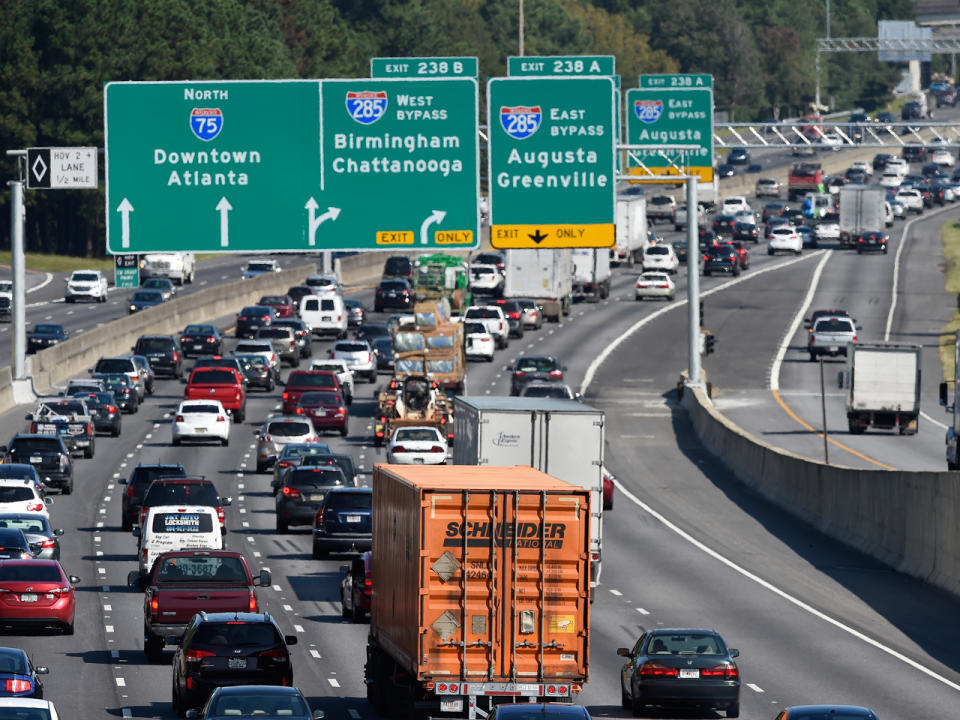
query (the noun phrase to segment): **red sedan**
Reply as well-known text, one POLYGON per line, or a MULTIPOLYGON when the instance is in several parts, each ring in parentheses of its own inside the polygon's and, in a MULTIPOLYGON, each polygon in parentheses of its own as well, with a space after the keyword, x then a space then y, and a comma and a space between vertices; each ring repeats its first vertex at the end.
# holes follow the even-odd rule
POLYGON ((0 560, 0 626, 7 627, 25 625, 60 627, 64 634, 73 635, 76 604, 74 585, 80 581, 79 577, 66 575, 58 560, 0 560))
POLYGON ((292 298, 288 295, 268 295, 260 298, 258 305, 274 308, 277 318, 297 318, 297 309, 292 298))
POLYGON ((319 432, 325 430, 335 430, 345 437, 348 432, 348 410, 342 394, 338 392, 326 391, 311 391, 302 394, 295 412, 309 417, 315 430, 319 432))
POLYGON ((742 269, 747 269, 750 265, 750 256, 746 246, 741 240, 734 240, 726 242, 735 250, 740 265, 742 269))

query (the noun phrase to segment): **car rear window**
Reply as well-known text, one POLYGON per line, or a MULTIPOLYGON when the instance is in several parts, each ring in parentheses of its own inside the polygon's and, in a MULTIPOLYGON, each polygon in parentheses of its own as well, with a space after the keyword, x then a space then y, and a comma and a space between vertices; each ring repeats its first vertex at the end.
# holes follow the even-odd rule
POLYGON ((136 371, 135 367, 132 360, 127 358, 101 358, 97 363, 94 369, 94 373, 106 373, 110 374, 119 373, 131 373, 136 371))
POLYGON ((287 476, 287 485, 298 488, 314 488, 329 487, 344 484, 345 480, 343 472, 339 468, 330 466, 321 468, 295 469, 287 476))
POLYGON ((440 442, 439 434, 434 429, 428 428, 400 428, 395 435, 398 441, 411 441, 440 442))
POLYGON ((161 562, 154 579, 158 584, 169 583, 196 582, 214 582, 236 584, 245 584, 248 579, 243 563, 239 558, 232 556, 198 556, 184 557, 165 557, 161 562))
POLYGON ((555 361, 549 358, 519 358, 517 362, 517 371, 528 372, 549 371, 555 369, 557 365, 555 361))
POLYGON ((217 414, 221 412, 220 408, 216 405, 210 404, 188 404, 190 405, 183 405, 182 412, 186 414, 201 413, 206 413, 217 414))
POLYGON ((651 255, 664 255, 669 254, 669 250, 666 247, 660 246, 647 247, 646 254, 651 255))
MULTIPOLYGON (((402 290, 407 288, 407 284, 405 282, 397 280, 387 281, 381 281, 380 287, 385 290, 402 290)), ((397 274, 406 274, 404 271, 397 274)))
POLYGON ((322 404, 339 406, 343 404, 343 400, 340 394, 335 392, 307 392, 302 395, 300 401, 300 405, 317 405, 322 404))
POLYGON ((44 520, 40 517, 24 517, 12 517, 4 518, 0 517, 0 528, 18 529, 24 532, 40 533, 47 532, 48 528, 44 520))
POLYGON ((329 465, 339 467, 345 478, 353 478, 356 474, 352 458, 348 455, 344 454, 333 454, 328 452, 315 454, 304 457, 301 463, 301 467, 305 467, 329 465))
POLYGON ((290 334, 289 328, 279 327, 272 327, 268 328, 261 328, 257 333, 257 338, 288 338, 290 334))
POLYGON ((466 334, 487 334, 486 327, 481 323, 466 323, 464 327, 466 334))
POLYGON ((291 374, 286 385, 287 389, 299 388, 303 387, 312 388, 336 388, 336 380, 333 374, 326 372, 318 372, 314 373, 297 373, 291 374))
POLYGON ((564 386, 557 384, 549 384, 547 385, 539 385, 535 386, 531 385, 526 386, 521 394, 526 397, 535 397, 550 398, 569 399, 569 394, 564 386))
POLYGON ((716 636, 702 633, 677 633, 673 634, 656 634, 648 641, 647 654, 654 655, 718 655, 724 652, 721 644, 716 636))
POLYGON ((411 263, 409 259, 405 258, 389 258, 386 262, 384 272, 390 274, 409 274, 411 270, 411 263))
POLYGON ((62 580, 61 574, 58 568, 52 565, 10 564, 0 565, 0 581, 57 582, 62 580))
POLYGON ((193 635, 191 641, 191 645, 200 644, 221 647, 225 650, 239 647, 270 646, 281 643, 282 639, 275 628, 271 623, 262 622, 252 623, 241 621, 232 621, 228 622, 204 622, 199 625, 193 635))
POLYGON ((11 452, 14 452, 19 455, 24 455, 35 452, 58 453, 62 451, 62 444, 59 438, 52 438, 15 438, 10 448, 11 452))
POLYGON ((201 335, 199 334, 211 335, 215 333, 216 331, 215 327, 211 325, 188 325, 183 333, 189 335, 194 334, 201 335))
POLYGON ((828 319, 817 321, 814 332, 854 332, 853 324, 850 321, 841 319, 828 319))
POLYGON ((336 309, 335 300, 327 298, 329 299, 321 299, 321 303, 320 306, 322 311, 333 311, 336 309))
POLYGON ((164 352, 173 348, 173 340, 169 338, 150 338, 148 339, 142 339, 138 340, 135 350, 136 354, 141 354, 153 352, 164 352))
POLYGON ((157 482, 150 486, 144 499, 144 505, 148 507, 164 505, 188 504, 208 506, 220 506, 220 500, 216 490, 212 483, 208 482, 157 482))
POLYGON ((205 369, 194 372, 191 378, 191 383, 202 384, 236 384, 236 378, 233 372, 225 370, 209 369, 205 369))
POLYGON ((368 351, 368 347, 365 343, 359 342, 337 342, 334 347, 334 352, 361 352, 368 351))
POLYGON ((152 525, 152 532, 157 533, 175 533, 190 534, 211 533, 213 526, 212 516, 208 513, 170 512, 154 513, 152 525))
POLYGON ((8 503, 28 501, 36 497, 34 489, 27 486, 6 486, 0 485, 0 503, 8 503))
POLYGON ((372 510, 372 493, 366 492, 335 492, 327 496, 325 507, 330 510, 355 509, 359 509, 372 510))
POLYGON ((312 425, 308 422, 284 421, 275 421, 268 423, 266 433, 280 437, 293 437, 312 434, 312 425))
POLYGON ((81 415, 85 414, 85 408, 82 402, 74 400, 61 400, 57 401, 43 401, 42 406, 49 409, 49 413, 56 415, 81 415))

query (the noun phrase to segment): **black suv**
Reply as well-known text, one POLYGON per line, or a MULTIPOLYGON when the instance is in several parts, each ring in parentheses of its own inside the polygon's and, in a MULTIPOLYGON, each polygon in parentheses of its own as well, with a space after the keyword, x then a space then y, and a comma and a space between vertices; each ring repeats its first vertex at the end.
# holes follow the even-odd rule
POLYGON ((271 307, 267 306, 246 306, 237 314, 235 336, 238 339, 252 338, 261 327, 267 327, 271 325, 276 316, 275 310, 271 307))
POLYGON ((0 455, 5 463, 20 463, 32 465, 46 487, 59 489, 65 496, 73 491, 73 465, 71 456, 60 436, 32 434, 18 434, 12 440, 9 447, 0 446, 0 455))
POLYGON ((708 276, 717 272, 729 273, 735 276, 739 276, 741 270, 736 250, 730 245, 724 244, 722 245, 714 245, 707 248, 703 268, 703 275, 708 276))
POLYGON ((276 513, 276 532, 287 533, 290 525, 313 525, 316 511, 320 507, 328 491, 334 487, 341 487, 346 485, 344 474, 339 467, 330 465, 303 468, 294 467, 287 471, 279 484, 275 505, 276 513))
POLYGON ((173 708, 178 715, 183 716, 187 710, 202 707, 215 688, 228 685, 277 685, 292 686, 292 666, 288 647, 298 642, 295 635, 283 635, 274 619, 267 613, 212 613, 200 612, 193 617, 187 626, 182 642, 173 659, 173 683, 172 694, 173 708))
POLYGON ((312 554, 314 559, 325 559, 330 552, 346 552, 361 553, 372 548, 372 488, 335 487, 328 491, 320 508, 316 511, 314 520, 312 554))
POLYGON ((122 423, 121 418, 121 412, 113 392, 106 391, 98 392, 79 391, 72 396, 81 399, 85 402, 93 422, 95 431, 108 433, 113 437, 118 437, 121 432, 122 423))
POLYGON ((129 479, 120 478, 118 484, 127 485, 126 491, 122 494, 122 506, 121 519, 122 529, 129 532, 138 519, 144 496, 154 480, 163 477, 186 477, 185 468, 179 464, 138 464, 131 473, 129 479))
POLYGON ((222 353, 222 340, 218 328, 212 324, 190 324, 180 333, 180 343, 184 358, 193 355, 203 355, 207 354, 218 355, 222 353))
POLYGON ((182 353, 180 344, 177 338, 169 335, 147 335, 139 337, 132 350, 134 354, 146 357, 155 375, 163 374, 179 379, 182 375, 182 353))
POLYGON ((408 280, 412 281, 414 274, 414 266, 413 262, 409 257, 403 256, 390 256, 385 262, 382 274, 382 279, 390 279, 395 278, 408 280))

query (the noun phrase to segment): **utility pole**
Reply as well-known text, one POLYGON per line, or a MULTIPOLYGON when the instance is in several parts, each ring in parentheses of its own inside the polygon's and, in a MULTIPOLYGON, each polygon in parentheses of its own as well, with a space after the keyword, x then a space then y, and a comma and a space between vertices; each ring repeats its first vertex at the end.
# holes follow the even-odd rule
POLYGON ((519 19, 518 23, 519 43, 518 42, 519 49, 518 56, 523 57, 525 53, 524 46, 524 0, 518 0, 519 4, 519 19))

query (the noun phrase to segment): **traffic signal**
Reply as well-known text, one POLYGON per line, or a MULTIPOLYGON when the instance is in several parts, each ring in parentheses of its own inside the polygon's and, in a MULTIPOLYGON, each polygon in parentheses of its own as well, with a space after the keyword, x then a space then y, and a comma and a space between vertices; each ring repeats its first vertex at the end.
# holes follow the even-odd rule
POLYGON ((716 337, 710 333, 706 333, 704 340, 704 354, 708 355, 712 354, 715 350, 716 337))
POLYGON ((699 325, 702 329, 704 321, 704 307, 703 302, 701 299, 699 302, 699 325))

